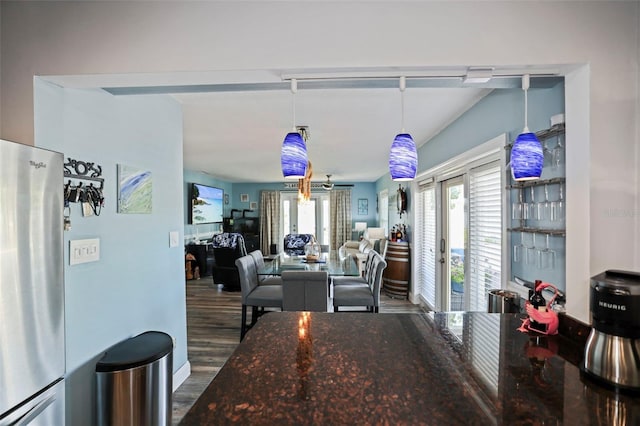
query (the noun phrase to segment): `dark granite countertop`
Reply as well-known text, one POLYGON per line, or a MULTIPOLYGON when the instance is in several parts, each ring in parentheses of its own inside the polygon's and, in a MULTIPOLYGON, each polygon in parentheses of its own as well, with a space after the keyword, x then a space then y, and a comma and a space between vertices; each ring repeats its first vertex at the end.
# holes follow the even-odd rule
POLYGON ((308 313, 305 320, 300 312, 279 312, 266 314, 249 333, 182 421, 181 425, 262 424, 427 424, 434 425, 471 424, 540 425, 552 424, 583 425, 640 424, 640 398, 619 394, 600 386, 581 376, 578 366, 582 356, 583 346, 562 336, 536 337, 517 332, 522 314, 451 313, 417 314, 308 313))

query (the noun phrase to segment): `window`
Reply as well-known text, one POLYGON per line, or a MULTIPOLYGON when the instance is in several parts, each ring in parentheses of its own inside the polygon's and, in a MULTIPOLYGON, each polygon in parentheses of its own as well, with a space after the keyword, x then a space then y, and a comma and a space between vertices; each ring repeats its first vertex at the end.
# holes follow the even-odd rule
POLYGON ((379 211, 379 226, 384 229, 385 235, 389 235, 388 230, 389 232, 389 226, 388 205, 389 201, 388 194, 388 190, 385 189, 379 193, 378 209, 379 211))

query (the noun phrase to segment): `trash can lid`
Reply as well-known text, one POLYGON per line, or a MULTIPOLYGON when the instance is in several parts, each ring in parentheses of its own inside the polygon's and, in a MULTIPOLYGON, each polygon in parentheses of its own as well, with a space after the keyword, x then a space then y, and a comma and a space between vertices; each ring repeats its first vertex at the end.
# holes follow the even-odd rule
POLYGON ((96 372, 109 372, 130 369, 151 363, 163 357, 173 350, 173 342, 171 337, 166 333, 154 331, 149 331, 125 340, 109 348, 104 355, 96 365, 96 372))

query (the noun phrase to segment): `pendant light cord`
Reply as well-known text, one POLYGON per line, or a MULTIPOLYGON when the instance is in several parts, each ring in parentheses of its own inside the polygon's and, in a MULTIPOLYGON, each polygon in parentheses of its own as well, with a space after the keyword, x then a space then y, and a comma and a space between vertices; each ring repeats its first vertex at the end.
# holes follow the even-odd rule
POLYGON ((401 94, 401 133, 405 133, 404 120, 404 93, 406 86, 406 78, 405 76, 401 76, 399 86, 401 94))
POLYGON ((524 120, 525 126, 524 124, 525 129, 528 129, 528 92, 525 88, 524 92, 525 102, 525 107, 524 112, 525 116, 524 120))
POLYGON ((295 96, 297 92, 297 80, 295 79, 291 79, 291 91, 293 95, 292 96, 292 106, 293 114, 292 112, 293 120, 293 132, 297 132, 296 125, 296 96, 295 96))

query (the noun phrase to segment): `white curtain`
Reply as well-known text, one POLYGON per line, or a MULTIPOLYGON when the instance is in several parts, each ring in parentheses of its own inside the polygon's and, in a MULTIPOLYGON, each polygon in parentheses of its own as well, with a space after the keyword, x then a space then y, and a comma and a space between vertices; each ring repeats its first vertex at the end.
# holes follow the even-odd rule
POLYGON ((270 254, 270 244, 277 243, 280 239, 280 232, 279 228, 280 220, 280 191, 265 191, 267 190, 261 192, 260 215, 260 247, 263 254, 270 254))
POLYGON ((346 241, 351 239, 352 221, 351 190, 337 190, 333 189, 330 194, 330 202, 331 216, 330 225, 331 233, 330 237, 332 250, 336 250, 346 241))

